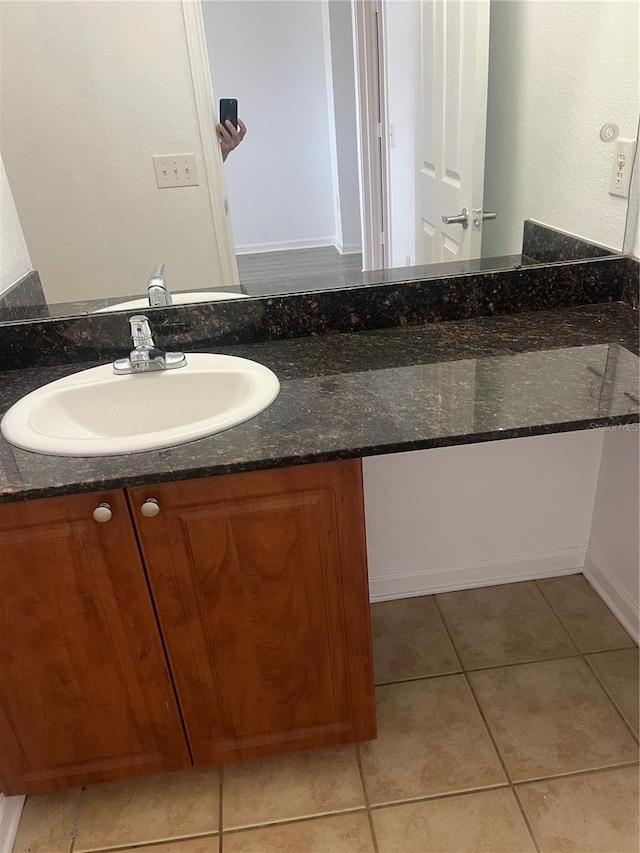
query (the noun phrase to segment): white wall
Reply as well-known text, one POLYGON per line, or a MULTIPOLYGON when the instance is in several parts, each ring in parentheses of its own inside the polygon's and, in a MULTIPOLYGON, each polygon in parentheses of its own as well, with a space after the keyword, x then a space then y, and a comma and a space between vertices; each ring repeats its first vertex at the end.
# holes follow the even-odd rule
POLYGON ((0 156, 0 295, 32 269, 31 260, 17 212, 2 158, 0 156))
POLYGON ((153 265, 166 262, 170 287, 176 290, 222 284, 196 117, 181 5, 177 0, 133 2, 86 1, 82 2, 2 3, 2 152, 34 267, 39 270, 47 298, 51 302, 143 292, 153 265), (151 155, 195 152, 198 162, 200 186, 158 190, 151 155))
POLYGON ((394 598, 581 571, 588 542, 603 439, 602 431, 595 430, 492 442, 363 459, 368 557, 372 600, 394 598))
POLYGON ((638 4, 617 0, 578 2, 555 0, 494 0, 491 5, 489 98, 485 180, 485 209, 498 211, 500 227, 486 226, 483 233, 483 256, 495 256, 520 251, 523 219, 529 218, 619 250, 622 246, 627 200, 607 194, 615 146, 600 141, 599 130, 608 121, 620 125, 620 138, 635 139, 639 105, 638 35, 639 17, 638 4))
POLYGON ((637 641, 639 636, 638 612, 640 599, 639 588, 640 556, 639 547, 639 523, 640 515, 639 496, 640 482, 639 433, 637 424, 620 428, 606 430, 595 499, 585 574, 637 641))
POLYGON ((290 2, 286 0, 204 0, 203 10, 213 85, 216 102, 222 97, 238 98, 240 115, 249 130, 240 148, 230 154, 225 164, 230 205, 237 253, 319 245, 333 245, 335 234, 329 124, 321 0, 290 2))

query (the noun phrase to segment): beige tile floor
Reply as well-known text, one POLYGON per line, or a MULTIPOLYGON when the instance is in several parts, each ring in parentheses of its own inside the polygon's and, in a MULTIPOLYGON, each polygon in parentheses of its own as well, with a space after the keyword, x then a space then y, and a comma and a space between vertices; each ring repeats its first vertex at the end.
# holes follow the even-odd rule
POLYGON ((376 741, 203 770, 193 770, 28 798, 13 853, 84 853, 115 850, 125 853, 307 853, 570 853, 638 853, 638 649, 581 575, 374 604, 372 608, 379 736, 376 741))

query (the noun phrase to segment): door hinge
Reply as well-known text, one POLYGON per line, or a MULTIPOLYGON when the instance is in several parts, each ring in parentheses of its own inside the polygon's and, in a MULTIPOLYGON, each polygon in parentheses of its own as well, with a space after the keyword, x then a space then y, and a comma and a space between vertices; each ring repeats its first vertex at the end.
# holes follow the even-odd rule
POLYGON ((384 231, 381 231, 379 237, 380 246, 381 245, 385 245, 385 235, 384 231))
POLYGON ((382 124, 383 123, 379 122, 376 125, 376 129, 377 137, 381 139, 383 134, 382 131, 382 124))

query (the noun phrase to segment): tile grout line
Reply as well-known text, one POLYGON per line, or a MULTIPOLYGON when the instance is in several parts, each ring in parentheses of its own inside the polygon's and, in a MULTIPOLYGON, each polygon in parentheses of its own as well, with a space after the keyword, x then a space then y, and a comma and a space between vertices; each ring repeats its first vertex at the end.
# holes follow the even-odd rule
POLYGON ((514 798, 521 815, 529 833, 536 850, 541 853, 541 848, 536 837, 519 795, 515 784, 512 788, 514 798))
POLYGON ((439 794, 432 794, 408 799, 393 801, 386 803, 375 804, 370 807, 372 811, 377 811, 398 806, 409 805, 416 803, 434 801, 444 799, 451 799, 472 794, 478 794, 496 790, 517 789, 525 785, 536 784, 540 782, 552 782, 558 780, 577 778, 584 776, 598 774, 631 767, 640 767, 640 763, 636 761, 610 766, 573 771, 569 773, 540 777, 535 777, 510 783, 506 781, 502 783, 483 787, 471 788, 439 794))
POLYGON ((429 794, 412 798, 383 803, 375 804, 370 807, 372 811, 379 811, 385 809, 425 802, 429 802, 448 799, 452 799, 463 796, 501 790, 506 790, 510 788, 508 781, 503 782, 481 787, 475 787, 453 791, 435 794, 429 794))
POLYGON ((379 853, 379 852, 371 810, 362 763, 360 751, 360 743, 356 741, 356 757, 363 793, 367 818, 372 839, 374 853, 379 853))
MULTIPOLYGON (((474 690, 467 670, 463 667, 463 676, 479 713, 488 736, 492 744, 501 766, 511 792, 515 800, 533 844, 537 852, 540 853, 540 847, 517 796, 514 782, 504 760, 487 720, 478 698, 474 690)), ((436 596, 434 596, 434 603, 448 637, 453 647, 461 666, 464 666, 462 660, 455 645, 453 637, 451 633, 439 606, 436 596)))
POLYGON ((446 633, 462 668, 462 674, 478 711, 481 717, 483 724, 501 765, 509 786, 513 787, 513 781, 507 768, 493 735, 491 731, 483 710, 473 688, 467 671, 455 645, 453 637, 445 620, 435 596, 434 597, 434 603, 446 633))
POLYGON ((533 579, 532 586, 544 604, 545 604, 560 627, 567 635, 577 651, 578 655, 582 653, 581 648, 575 637, 561 618, 559 614, 553 606, 550 601, 544 593, 541 587, 538 583, 538 579, 533 579))
POLYGON ((628 767, 640 767, 640 762, 637 758, 636 760, 630 761, 594 768, 588 768, 581 770, 573 770, 568 772, 519 780, 514 783, 515 787, 544 782, 550 782, 556 780, 579 777, 588 775, 597 774, 628 767))
POLYGON ((582 657, 586 658, 591 655, 617 651, 629 651, 636 647, 625 646, 611 649, 604 649, 594 652, 582 652, 578 651, 574 653, 542 658, 537 657, 502 663, 498 662, 480 667, 454 670, 444 672, 430 673, 415 676, 399 678, 391 680, 376 682, 374 687, 380 687, 403 683, 409 683, 417 681, 433 679, 462 674, 466 672, 471 674, 488 671, 494 669, 515 667, 535 663, 545 663, 582 657))
POLYGON ((571 639, 579 651, 580 654, 583 654, 582 648, 571 630, 565 623, 556 609, 545 593, 542 587, 538 584, 538 580, 536 578, 533 582, 543 598, 571 639))
POLYGON ((631 734, 636 744, 640 743, 640 739, 622 712, 613 696, 608 689, 595 668, 591 663, 586 655, 582 655, 583 658, 589 670, 593 675, 599 685, 613 706, 618 715, 622 720, 624 724, 631 734))
POLYGON ((235 835, 239 833, 261 829, 269 829, 287 825, 320 820, 325 818, 338 817, 342 815, 358 814, 360 813, 364 814, 368 811, 364 806, 361 806, 337 811, 330 811, 297 817, 281 819, 268 822, 237 827, 225 830, 225 835, 235 835))
POLYGON ((440 620, 442 626, 454 652, 457 661, 460 668, 460 672, 464 674, 466 670, 456 646, 452 634, 439 605, 436 593, 433 596, 433 601, 436 612, 440 620))
POLYGON ((95 848, 86 853, 122 853, 122 851, 135 851, 135 853, 149 851, 153 852, 159 845, 176 845, 186 841, 201 840, 206 840, 210 838, 217 838, 218 833, 205 833, 207 834, 192 835, 172 838, 162 840, 142 841, 104 848, 95 848))
POLYGON ((422 680, 426 680, 468 673, 472 674, 478 672, 483 672, 494 669, 514 667, 534 663, 544 663, 562 660, 566 660, 584 656, 580 651, 570 654, 544 658, 532 658, 519 660, 514 662, 500 663, 466 669, 462 668, 452 671, 435 673, 396 679, 391 681, 376 682, 375 686, 379 687, 402 683, 409 683, 422 680))
POLYGON ((527 817, 517 795, 515 783, 510 773, 492 732, 479 700, 473 688, 469 674, 465 672, 464 677, 472 696, 492 744, 508 781, 510 791, 511 791, 529 834, 536 850, 540 853, 540 847, 527 817))

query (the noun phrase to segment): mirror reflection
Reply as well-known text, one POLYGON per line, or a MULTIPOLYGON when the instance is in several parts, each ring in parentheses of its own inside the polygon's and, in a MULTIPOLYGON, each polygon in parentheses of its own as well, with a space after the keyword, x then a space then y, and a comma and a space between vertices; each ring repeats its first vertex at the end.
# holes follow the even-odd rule
POLYGON ((298 292, 596 256, 622 250, 627 209, 627 176, 633 161, 638 119, 638 6, 617 0, 571 3, 560 0, 381 0, 376 4, 352 0, 210 0, 34 2, 2 2, 2 277, 0 281, 0 320, 67 315, 148 305, 151 295, 163 300, 161 289, 149 287, 154 268, 164 263, 162 286, 174 303, 298 292), (216 127, 219 98, 236 98, 247 136, 224 160, 216 127))

